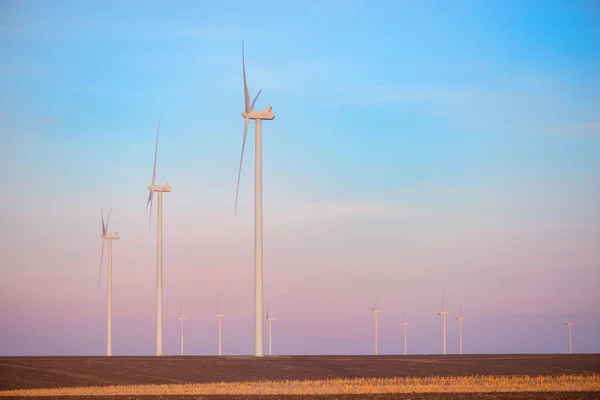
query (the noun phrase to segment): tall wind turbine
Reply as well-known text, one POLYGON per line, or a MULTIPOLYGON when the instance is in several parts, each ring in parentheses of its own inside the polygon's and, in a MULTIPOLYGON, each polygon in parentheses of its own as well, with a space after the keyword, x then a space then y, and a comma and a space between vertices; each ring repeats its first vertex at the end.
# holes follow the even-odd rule
POLYGON ((222 354, 222 320, 224 316, 224 314, 219 313, 219 300, 218 298, 217 307, 217 311, 216 316, 218 323, 218 355, 221 356, 222 354))
POLYGON ((183 356, 184 354, 184 322, 186 319, 186 317, 182 316, 182 304, 184 303, 181 303, 180 310, 180 315, 178 319, 178 321, 180 325, 180 355, 183 356))
POLYGON ((406 313, 405 312, 404 317, 402 324, 404 329, 404 355, 408 354, 407 353, 407 330, 408 322, 406 322, 405 317, 406 317, 406 313))
POLYGON ((568 322, 564 324, 567 325, 569 329, 569 354, 572 354, 572 330, 573 322, 568 322))
POLYGON ((242 114, 245 120, 245 123, 236 192, 235 209, 235 214, 237 211, 237 205, 242 164, 247 133, 248 127, 250 120, 255 120, 255 127, 256 131, 255 138, 255 221, 254 250, 255 254, 254 267, 254 304, 255 308, 254 317, 254 355, 260 357, 264 356, 263 349, 263 243, 262 214, 262 147, 261 124, 261 120, 273 120, 275 116, 271 111, 272 107, 268 106, 262 111, 254 111, 254 106, 258 97, 262 90, 258 92, 251 104, 249 100, 249 95, 246 78, 243 41, 242 43, 242 61, 244 85, 245 110, 242 114))
POLYGON ((156 175, 156 167, 158 144, 160 125, 160 117, 159 119, 156 140, 153 171, 151 185, 147 187, 150 191, 147 203, 146 212, 150 206, 150 221, 151 221, 154 192, 158 192, 157 239, 157 314, 156 337, 156 356, 163 356, 163 351, 162 347, 163 341, 162 337, 163 319, 163 299, 162 295, 163 279, 163 271, 162 266, 163 262, 162 221, 162 196, 163 192, 170 192, 172 188, 168 182, 164 185, 156 185, 155 181, 156 175))
POLYGON ((267 314, 266 321, 269 326, 269 356, 273 355, 272 354, 272 324, 277 321, 276 320, 274 317, 269 317, 269 313, 267 309, 267 314))
POLYGON ((443 353, 445 356, 446 352, 446 317, 449 313, 445 311, 443 311, 444 307, 445 293, 445 289, 442 303, 441 310, 438 314, 438 315, 442 316, 443 326, 443 353))
POLYGON ((463 340, 462 336, 463 330, 463 322, 464 318, 462 315, 462 305, 461 303, 458 316, 455 318, 458 320, 459 324, 459 354, 461 354, 462 356, 463 350, 462 352, 463 346, 463 340))
POLYGON ((378 356, 378 316, 380 312, 380 310, 376 308, 376 306, 377 296, 371 308, 372 314, 373 315, 374 331, 374 354, 378 356))
POLYGON ((119 239, 119 234, 116 232, 111 234, 107 233, 111 210, 105 223, 102 210, 101 209, 102 231, 102 247, 100 265, 98 286, 100 285, 101 273, 105 243, 108 239, 108 273, 107 296, 107 315, 108 313, 107 322, 107 356, 112 356, 112 240, 119 239))

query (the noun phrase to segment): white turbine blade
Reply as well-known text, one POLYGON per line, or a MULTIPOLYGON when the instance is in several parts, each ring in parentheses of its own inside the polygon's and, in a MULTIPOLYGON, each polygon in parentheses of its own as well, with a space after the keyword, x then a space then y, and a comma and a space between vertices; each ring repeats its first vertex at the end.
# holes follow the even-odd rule
POLYGON ((103 256, 105 244, 105 238, 102 238, 102 244, 101 257, 99 269, 99 274, 98 287, 100 286, 101 274, 101 269, 103 261, 103 256))
POLYGON ((251 111, 249 97, 248 89, 247 84, 245 67, 244 52, 244 43, 242 40, 242 55, 243 73, 244 87, 245 107, 245 111, 247 112, 251 111))
POLYGON ((148 206, 150 206, 149 225, 149 231, 151 228, 152 214, 153 196, 154 191, 152 190, 150 190, 146 208, 146 213, 148 210, 148 206))
POLYGON ((181 302, 180 309, 180 319, 182 316, 182 308, 183 302, 181 302))
POLYGON ((220 300, 218 296, 217 309, 217 316, 219 313, 219 304, 220 300))
POLYGON ((108 227, 111 214, 112 210, 110 208, 109 213, 106 223, 105 230, 106 231, 108 231, 108 227))
POLYGON ((234 216, 237 212, 237 207, 239 191, 239 188, 241 176, 241 172, 244 152, 246 139, 247 137, 247 132, 250 119, 247 116, 245 119, 245 124, 243 137, 243 141, 241 154, 239 167, 237 184, 235 201, 234 216))
POLYGON ((462 309, 462 303, 460 306, 458 317, 461 317, 462 309))
POLYGON ((101 213, 102 227, 102 234, 105 235, 106 233, 106 228, 103 216, 103 209, 101 209, 101 213))
POLYGON ((158 144, 159 137, 160 125, 161 118, 159 117, 158 127, 157 132, 155 149, 154 162, 152 180, 152 185, 156 184, 155 183, 156 169, 157 156, 158 144))
POLYGON ((262 90, 261 88, 253 101, 250 106, 250 110, 253 110, 254 108, 254 106, 258 98, 262 91, 262 90))

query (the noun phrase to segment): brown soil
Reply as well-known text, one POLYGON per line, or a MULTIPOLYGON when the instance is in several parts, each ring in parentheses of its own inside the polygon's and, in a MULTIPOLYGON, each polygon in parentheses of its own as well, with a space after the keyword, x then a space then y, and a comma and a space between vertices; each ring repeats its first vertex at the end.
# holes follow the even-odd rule
MULTIPOLYGON (((163 357, 0 357, 0 390, 39 388, 116 385, 193 383, 218 381, 281 380, 371 377, 497 375, 518 375, 563 374, 600 372, 600 354, 580 355, 492 355, 402 356, 278 356, 259 359, 252 357, 207 357, 203 356, 163 357)), ((536 394, 526 393, 522 399, 537 399, 536 394)), ((543 394, 544 398, 555 398, 548 394, 543 394)), ((464 398, 457 394, 451 399, 464 398)), ((563 399, 562 394, 557 394, 557 399, 563 399)), ((346 399, 358 397, 332 397, 346 399)), ((483 399, 492 397, 476 397, 483 399)))
POLYGON ((596 392, 554 392, 534 393, 536 392, 524 393, 520 393, 437 393, 403 394, 361 395, 304 396, 184 396, 145 396, 83 397, 36 397, 36 399, 45 400, 72 400, 76 399, 93 400, 107 399, 114 400, 155 400, 163 398, 170 400, 261 400, 277 400, 281 399, 286 400, 600 400, 600 393, 596 392))

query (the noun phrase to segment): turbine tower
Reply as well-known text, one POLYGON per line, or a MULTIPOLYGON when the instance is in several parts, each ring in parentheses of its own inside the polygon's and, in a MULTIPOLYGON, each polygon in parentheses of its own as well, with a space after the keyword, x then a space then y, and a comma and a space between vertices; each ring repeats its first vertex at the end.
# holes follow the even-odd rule
POLYGON ((572 354, 572 330, 573 322, 568 322, 564 324, 567 325, 569 329, 569 354, 572 354))
POLYGON ((217 311, 216 316, 218 324, 218 355, 221 356, 222 354, 222 320, 224 316, 224 314, 220 314, 219 311, 219 299, 218 297, 217 307, 217 311))
POLYGON ((261 120, 273 120, 275 116, 271 111, 272 107, 268 106, 262 111, 254 111, 254 106, 262 90, 261 89, 250 104, 246 77, 244 55, 244 47, 242 41, 242 61, 244 85, 245 110, 242 114, 245 120, 242 148, 237 182, 235 206, 234 212, 237 213, 237 205, 242 164, 247 133, 248 127, 250 120, 255 120, 255 127, 256 131, 255 138, 255 219, 254 250, 255 254, 254 267, 254 304, 255 308, 254 315, 254 356, 261 357, 264 355, 263 350, 263 243, 262 214, 262 147, 261 124, 261 120))
POLYGON ((151 185, 147 187, 150 191, 146 207, 146 212, 150 206, 150 225, 151 223, 154 192, 158 192, 157 239, 157 314, 156 337, 156 356, 163 356, 163 340, 162 336, 163 320, 163 295, 162 291, 163 283, 163 267, 162 218, 162 196, 163 192, 171 192, 171 187, 168 182, 163 185, 156 185, 155 181, 156 175, 156 167, 158 144, 160 125, 160 117, 159 119, 156 140, 153 171, 151 185))
POLYGON ((100 265, 98 286, 100 285, 101 273, 105 243, 108 239, 108 273, 107 296, 107 356, 112 356, 112 240, 119 239, 119 234, 116 232, 111 234, 107 233, 111 210, 105 223, 102 210, 101 209, 102 231, 102 247, 100 265))
POLYGON ((274 317, 269 317, 269 313, 267 310, 267 314, 266 321, 269 326, 269 356, 273 355, 272 354, 272 324, 277 321, 276 320, 274 317))
POLYGON ((458 320, 459 324, 459 354, 461 354, 462 356, 463 350, 463 337, 462 339, 463 333, 463 322, 464 318, 462 315, 462 305, 461 303, 458 316, 455 318, 458 320))
POLYGON ((446 317, 449 313, 445 311, 443 311, 444 307, 445 293, 445 289, 442 303, 441 310, 438 314, 438 315, 442 316, 443 332, 443 353, 445 356, 446 352, 446 317))
POLYGON ((407 355, 407 329, 408 323, 405 319, 406 314, 405 312, 404 317, 402 324, 404 329, 404 355, 407 355))
POLYGON ((187 318, 182 316, 182 304, 184 303, 181 303, 180 310, 180 315, 178 319, 178 321, 180 325, 180 355, 183 356, 184 354, 184 322, 187 318))
POLYGON ((376 308, 376 306, 377 296, 371 308, 372 314, 373 315, 374 331, 374 354, 378 356, 378 316, 380 312, 380 310, 376 308))

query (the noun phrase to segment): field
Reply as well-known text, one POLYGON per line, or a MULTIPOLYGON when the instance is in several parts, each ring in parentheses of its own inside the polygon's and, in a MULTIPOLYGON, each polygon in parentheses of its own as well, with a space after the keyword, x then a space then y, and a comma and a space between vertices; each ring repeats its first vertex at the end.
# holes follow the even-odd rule
POLYGON ((115 391, 125 394, 118 398, 157 398, 145 394, 177 393, 171 398, 238 399, 277 398, 284 394, 287 400, 299 398, 299 392, 308 395, 300 398, 338 399, 490 399, 494 398, 541 399, 600 399, 600 354, 584 355, 493 355, 397 356, 281 356, 258 359, 251 357, 77 357, 0 357, 0 397, 8 390, 77 387, 79 392, 62 392, 45 391, 37 393, 47 396, 68 395, 86 398, 92 394, 102 392, 103 396, 112 397, 115 391), (322 382, 283 382, 281 381, 316 380, 322 382), (238 382, 233 385, 215 384, 219 382, 238 382), (387 378, 369 380, 360 378, 387 378))

